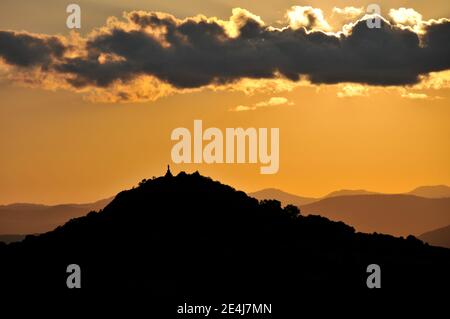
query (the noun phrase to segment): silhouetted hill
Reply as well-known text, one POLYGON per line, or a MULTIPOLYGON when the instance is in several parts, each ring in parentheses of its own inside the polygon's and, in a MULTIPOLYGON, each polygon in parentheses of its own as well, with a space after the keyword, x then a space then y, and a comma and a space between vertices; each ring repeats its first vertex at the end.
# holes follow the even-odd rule
POLYGON ((419 235, 428 230, 437 228, 450 223, 450 198, 434 199, 423 198, 410 195, 387 195, 383 194, 377 195, 361 195, 345 196, 326 198, 316 202, 307 205, 301 206, 301 210, 305 213, 318 214, 333 220, 338 220, 350 224, 355 227, 358 231, 371 233, 374 232, 390 234, 398 236, 406 236, 410 234, 419 235))
POLYGON ((175 177, 163 177, 141 182, 139 187, 119 193, 104 209, 70 221, 53 231, 37 236, 27 236, 24 241, 0 246, 0 281, 2 290, 66 290, 66 266, 73 263, 80 265, 82 270, 82 291, 111 292, 121 296, 137 293, 146 298, 153 296, 170 296, 187 297, 227 295, 234 298, 264 296, 256 302, 262 302, 270 296, 288 296, 294 298, 314 289, 323 292, 332 289, 341 291, 353 289, 366 290, 367 266, 373 263, 379 264, 382 270, 382 289, 387 290, 394 288, 406 291, 441 291, 449 286, 450 250, 426 245, 412 236, 405 239, 384 235, 356 234, 353 228, 341 222, 332 222, 321 216, 300 216, 294 206, 281 207, 278 201, 257 201, 244 193, 200 175, 180 173, 175 177))
POLYGON ((427 232, 419 236, 419 237, 422 241, 426 242, 431 245, 445 247, 450 248, 450 225, 445 227, 444 227, 427 232))
POLYGON ((270 199, 275 199, 281 202, 283 206, 290 204, 295 205, 299 207, 301 206, 319 200, 315 198, 303 197, 291 194, 278 189, 272 188, 268 188, 256 192, 250 193, 248 195, 255 198, 259 200, 270 199))
POLYGON ((0 234, 30 234, 47 232, 63 224, 73 218, 86 215, 89 211, 103 209, 113 198, 108 198, 91 203, 83 204, 66 204, 49 206, 47 205, 21 203, 6 205, 0 205, 0 234))
POLYGON ((434 186, 424 186, 418 187, 407 194, 409 194, 427 198, 446 198, 450 197, 450 187, 445 185, 438 185, 434 186))

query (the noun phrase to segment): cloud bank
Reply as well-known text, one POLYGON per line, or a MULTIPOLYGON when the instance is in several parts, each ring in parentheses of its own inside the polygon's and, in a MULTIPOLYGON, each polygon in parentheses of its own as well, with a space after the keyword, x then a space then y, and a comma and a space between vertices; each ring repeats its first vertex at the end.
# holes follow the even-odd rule
MULTIPOLYGON (((365 20, 374 18, 367 16, 347 25, 340 31, 332 32, 320 9, 308 7, 293 7, 288 11, 289 25, 283 28, 276 28, 266 25, 261 18, 243 9, 235 8, 229 20, 225 21, 212 17, 198 16, 182 20, 166 13, 137 11, 124 14, 124 19, 110 18, 104 27, 94 30, 85 38, 75 35, 69 37, 44 35, 5 30, 0 32, 0 67, 8 70, 9 78, 39 86, 60 88, 89 93, 100 100, 117 101, 151 100, 176 92, 187 92, 200 89, 236 86, 248 79, 262 81, 283 79, 294 83, 306 80, 313 84, 355 83, 382 86, 401 86, 417 84, 431 72, 445 71, 450 68, 450 19, 423 21, 420 15, 413 10, 391 10, 391 20, 381 19, 381 28, 368 28, 365 20)), ((357 13, 344 8, 342 12, 357 13)))

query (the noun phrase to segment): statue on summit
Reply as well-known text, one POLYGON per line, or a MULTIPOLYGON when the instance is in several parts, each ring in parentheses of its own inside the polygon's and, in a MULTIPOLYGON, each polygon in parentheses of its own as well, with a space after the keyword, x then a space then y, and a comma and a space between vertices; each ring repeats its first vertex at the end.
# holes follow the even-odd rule
POLYGON ((165 176, 166 177, 173 177, 173 175, 170 170, 170 165, 167 165, 167 170, 165 176))

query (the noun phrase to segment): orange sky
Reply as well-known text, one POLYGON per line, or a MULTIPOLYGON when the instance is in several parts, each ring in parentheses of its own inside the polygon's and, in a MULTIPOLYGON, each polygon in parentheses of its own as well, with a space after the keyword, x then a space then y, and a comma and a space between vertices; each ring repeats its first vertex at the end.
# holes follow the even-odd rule
MULTIPOLYGON (((250 95, 240 91, 224 90, 215 91, 206 89, 191 93, 175 94, 152 101, 136 103, 99 103, 88 101, 83 94, 62 90, 55 91, 26 87, 0 77, 0 204, 16 202, 58 203, 69 202, 87 202, 110 196, 125 188, 130 188, 142 179, 163 174, 168 163, 173 171, 195 170, 246 191, 272 187, 305 196, 319 196, 338 189, 364 189, 391 193, 408 191, 420 185, 450 184, 450 151, 448 139, 450 135, 449 85, 434 89, 392 87, 388 88, 356 86, 358 97, 338 97, 355 86, 336 85, 300 85, 289 91, 262 90, 250 95), (177 127, 193 128, 193 119, 202 119, 204 127, 280 127, 280 170, 276 175, 260 175, 259 164, 204 164, 176 165, 171 163, 170 151, 174 143, 170 139, 170 132, 177 127), (290 103, 260 108, 252 111, 230 112, 237 105, 251 106, 273 97, 283 97, 290 103)), ((118 5, 119 1, 79 1, 84 15, 82 32, 88 32, 94 26, 101 26, 107 16, 131 9, 162 10, 180 17, 203 13, 209 16, 229 17, 232 7, 241 6, 262 17, 266 22, 275 23, 295 1, 280 1, 271 3, 248 1, 193 1, 188 5, 183 1, 128 1, 126 6, 118 5)), ((59 11, 55 1, 48 0, 25 5, 12 1, 1 1, 0 28, 52 34, 68 34, 65 24, 65 10, 59 11), (27 18, 18 20, 11 10, 22 9, 27 18)), ((381 1, 382 7, 397 8, 406 3, 427 18, 450 17, 447 1, 435 1, 432 6, 425 1, 381 1)), ((329 11, 336 2, 314 1, 313 6, 329 11)), ((351 5, 360 6, 363 2, 339 1, 340 6, 351 5)), ((434 76, 449 80, 448 71, 434 76)))

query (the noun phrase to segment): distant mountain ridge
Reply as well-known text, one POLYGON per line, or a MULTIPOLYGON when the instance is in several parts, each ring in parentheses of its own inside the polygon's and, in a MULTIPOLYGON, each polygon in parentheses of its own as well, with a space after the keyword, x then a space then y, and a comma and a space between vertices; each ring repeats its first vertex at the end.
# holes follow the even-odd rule
POLYGON ((42 233, 51 230, 73 218, 83 216, 90 212, 99 210, 106 206, 113 198, 107 198, 92 203, 80 204, 70 204, 48 205, 20 203, 5 205, 0 205, 0 235, 5 234, 11 234, 18 235, 25 234, 42 233))
POLYGON ((318 198, 304 197, 288 193, 278 189, 274 188, 267 188, 256 192, 250 193, 248 195, 255 198, 259 200, 270 199, 275 199, 281 202, 282 205, 286 205, 291 204, 298 206, 300 206, 308 204, 318 200, 318 198))
POLYGON ((299 207, 304 214, 318 214, 333 220, 338 220, 350 224, 359 231, 371 233, 375 232, 389 234, 397 236, 407 236, 411 234, 417 236, 431 229, 434 229, 450 223, 450 198, 424 198, 411 195, 398 194, 400 195, 373 194, 371 195, 361 195, 330 197, 305 205, 299 207))
POLYGON ((308 197, 300 196, 283 191, 279 189, 273 188, 267 188, 259 191, 248 193, 250 197, 251 196, 260 200, 267 199, 276 199, 280 201, 283 205, 292 204, 298 206, 306 205, 324 198, 342 196, 362 195, 373 194, 377 194, 377 193, 364 190, 347 190, 345 189, 332 192, 322 197, 317 198, 313 197, 308 197))
POLYGON ((298 206, 304 214, 319 214, 330 219, 342 221, 352 225, 359 231, 385 233, 400 236, 405 236, 412 234, 417 236, 431 229, 435 229, 450 224, 450 196, 445 196, 450 187, 443 185, 436 186, 423 186, 403 194, 385 194, 361 190, 343 190, 332 192, 320 198, 309 198, 287 193, 277 189, 268 189, 248 194, 260 200, 267 199, 277 199, 284 205, 291 204, 298 206))
POLYGON ((408 192, 402 193, 383 193, 370 191, 363 189, 343 189, 331 192, 321 197, 307 197, 286 192, 276 188, 267 188, 257 191, 248 193, 249 195, 259 199, 266 199, 275 198, 280 201, 289 200, 294 201, 303 205, 311 203, 325 198, 332 197, 342 196, 365 195, 381 194, 392 195, 404 194, 417 196, 427 198, 443 198, 450 197, 450 186, 444 185, 436 185, 432 186, 420 186, 408 192))
POLYGON ((433 230, 422 234, 422 235, 418 236, 418 238, 425 242, 426 242, 431 245, 444 247, 449 248, 450 248, 450 225, 448 225, 448 226, 433 230))
POLYGON ((446 185, 437 185, 435 186, 424 186, 418 187, 407 194, 428 198, 443 198, 450 197, 450 187, 446 185))

